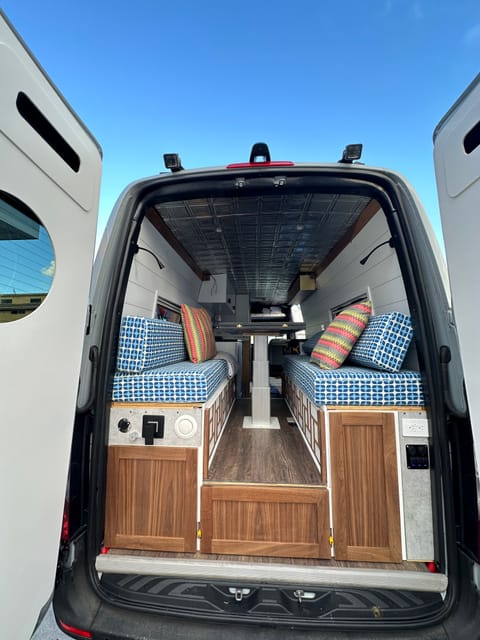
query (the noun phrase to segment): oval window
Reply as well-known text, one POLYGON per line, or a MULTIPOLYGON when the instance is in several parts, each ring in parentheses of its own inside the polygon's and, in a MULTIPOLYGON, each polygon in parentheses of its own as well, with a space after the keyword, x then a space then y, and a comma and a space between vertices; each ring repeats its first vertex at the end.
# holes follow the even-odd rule
POLYGON ((0 323, 21 319, 36 309, 46 297, 51 287, 55 270, 55 259, 52 242, 46 230, 36 215, 25 205, 16 198, 0 190, 0 323))

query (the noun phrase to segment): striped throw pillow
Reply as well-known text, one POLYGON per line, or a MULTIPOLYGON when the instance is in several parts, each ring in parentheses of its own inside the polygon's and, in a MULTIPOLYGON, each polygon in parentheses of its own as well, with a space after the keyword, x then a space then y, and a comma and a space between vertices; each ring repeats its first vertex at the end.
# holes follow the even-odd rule
POLYGON ((210 316, 206 310, 202 308, 197 308, 182 304, 181 307, 181 315, 185 341, 190 360, 195 363, 199 363, 214 357, 216 353, 215 337, 214 336, 212 322, 210 316))
POLYGON ((355 343, 365 328, 371 313, 371 303, 368 299, 351 306, 339 313, 326 329, 319 339, 311 354, 310 362, 315 363, 323 369, 334 369, 339 368, 349 354, 355 343))

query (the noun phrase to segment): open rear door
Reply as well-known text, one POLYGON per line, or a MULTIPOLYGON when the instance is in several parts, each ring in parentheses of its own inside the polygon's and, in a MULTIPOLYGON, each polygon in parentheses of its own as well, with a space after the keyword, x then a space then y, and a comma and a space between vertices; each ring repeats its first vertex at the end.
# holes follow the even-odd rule
POLYGON ((0 12, 0 351, 1 373, 0 396, 2 442, 0 448, 0 595, 0 629, 3 638, 30 638, 40 611, 53 590, 68 469, 70 448, 95 239, 101 166, 101 150, 28 52, 0 12))
POLYGON ((480 375, 479 352, 480 280, 479 270, 480 248, 480 75, 475 80, 439 124, 434 135, 434 151, 437 185, 456 324, 458 331, 474 438, 477 469, 480 463, 480 375))

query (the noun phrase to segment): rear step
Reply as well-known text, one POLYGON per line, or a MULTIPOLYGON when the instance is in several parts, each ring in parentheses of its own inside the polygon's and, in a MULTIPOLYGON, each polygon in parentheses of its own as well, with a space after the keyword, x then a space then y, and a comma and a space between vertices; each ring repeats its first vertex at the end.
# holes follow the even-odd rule
POLYGON ((296 584, 305 587, 371 589, 388 589, 409 590, 436 593, 444 593, 449 582, 445 574, 423 571, 356 568, 346 567, 304 566, 275 563, 240 562, 221 560, 143 557, 136 555, 118 555, 111 553, 98 555, 96 562, 97 572, 104 574, 125 574, 157 577, 161 580, 166 577, 189 580, 228 581, 232 586, 232 576, 236 577, 233 582, 272 583, 285 585, 296 584))
POLYGON ((261 622, 309 625, 316 621, 329 624, 347 623, 353 620, 373 621, 382 619, 385 623, 418 622, 425 621, 441 611, 444 602, 440 594, 425 591, 359 588, 335 588, 275 585, 254 585, 235 580, 214 582, 193 578, 189 581, 161 576, 116 573, 102 575, 101 584, 106 595, 131 606, 160 610, 168 614, 215 618, 225 621, 241 617, 249 622, 261 622))

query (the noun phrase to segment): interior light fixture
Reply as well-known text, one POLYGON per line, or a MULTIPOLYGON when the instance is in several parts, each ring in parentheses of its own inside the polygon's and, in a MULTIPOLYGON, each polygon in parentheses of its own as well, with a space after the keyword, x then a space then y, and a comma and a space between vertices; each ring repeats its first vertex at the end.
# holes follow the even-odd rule
POLYGON ((153 256, 153 257, 157 263, 160 270, 164 269, 166 267, 165 266, 152 251, 146 248, 137 245, 136 244, 134 254, 138 253, 139 251, 143 251, 153 256))
POLYGON ((372 254, 378 249, 383 246, 388 244, 392 249, 394 245, 394 244, 392 236, 390 239, 375 246, 364 258, 360 260, 360 265, 364 265, 372 254))

